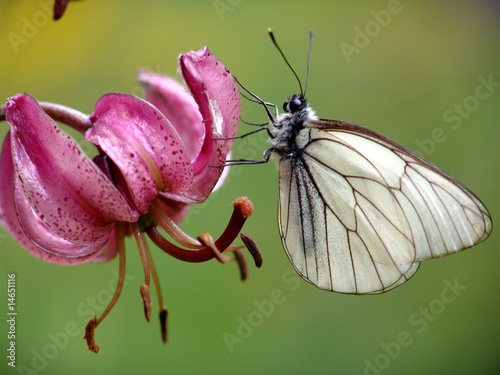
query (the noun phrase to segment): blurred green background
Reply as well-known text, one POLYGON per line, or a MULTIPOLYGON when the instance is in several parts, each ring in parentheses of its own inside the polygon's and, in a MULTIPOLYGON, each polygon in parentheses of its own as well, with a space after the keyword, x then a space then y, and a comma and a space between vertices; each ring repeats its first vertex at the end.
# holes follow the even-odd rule
MULTIPOLYGON (((128 282, 116 307, 98 329, 95 337, 102 350, 97 356, 88 351, 82 338, 84 325, 93 311, 100 312, 108 296, 118 262, 68 267, 46 264, 32 257, 0 229, 0 311, 7 311, 7 273, 17 274, 17 369, 9 368, 5 354, 8 347, 6 314, 0 326, 0 374, 191 374, 195 373, 218 374, 490 374, 498 371, 500 326, 499 281, 500 241, 495 229, 490 239, 471 250, 453 256, 424 263, 412 281, 382 296, 348 296, 323 292, 297 278, 282 249, 277 226, 277 173, 273 162, 267 165, 234 167, 225 186, 204 203, 195 208, 181 226, 192 235, 208 230, 216 236, 225 227, 234 197, 246 195, 253 200, 256 210, 244 229, 259 244, 265 258, 262 269, 252 267, 249 281, 241 283, 235 264, 186 264, 170 258, 151 245, 170 313, 170 337, 167 346, 162 345, 156 320, 146 324, 138 291, 143 278, 134 240, 128 240, 128 282), (442 296, 449 282, 462 285, 451 302, 442 296)), ((420 153, 470 187, 486 204, 495 220, 500 212, 499 187, 500 21, 497 1, 400 1, 289 1, 255 2, 240 0, 200 1, 123 1, 85 0, 71 3, 61 21, 53 22, 46 13, 51 1, 0 1, 0 98, 6 98, 20 92, 29 92, 39 100, 61 103, 90 114, 97 99, 107 92, 141 93, 134 77, 138 67, 176 76, 178 54, 207 45, 244 84, 266 100, 280 104, 299 87, 267 36, 266 28, 270 26, 298 74, 304 79, 309 28, 317 32, 312 53, 308 98, 320 116, 358 123, 371 128, 420 153), (480 89, 480 100, 475 95, 482 78, 495 83, 480 89), (439 131, 439 141, 429 141, 439 131)), ((264 133, 235 142, 234 157, 260 158, 267 145, 264 133)), ((249 121, 266 121, 262 108, 244 100, 242 114, 249 121)), ((0 124, 0 136, 6 133, 7 123, 0 124)), ((242 124, 241 134, 250 129, 242 124)))

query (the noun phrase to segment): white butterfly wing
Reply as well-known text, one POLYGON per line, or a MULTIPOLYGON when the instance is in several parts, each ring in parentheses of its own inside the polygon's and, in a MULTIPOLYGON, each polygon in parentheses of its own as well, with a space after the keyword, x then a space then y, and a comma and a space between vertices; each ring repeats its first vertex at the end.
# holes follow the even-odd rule
POLYGON ((287 254, 297 271, 307 280, 320 288, 337 292, 361 294, 385 292, 405 282, 417 271, 420 261, 447 255, 472 246, 486 239, 491 231, 491 219, 487 210, 475 195, 462 185, 435 167, 388 139, 368 129, 336 120, 308 121, 309 127, 301 131, 296 141, 305 149, 295 159, 281 158, 279 162, 280 185, 279 222, 282 240, 287 254))

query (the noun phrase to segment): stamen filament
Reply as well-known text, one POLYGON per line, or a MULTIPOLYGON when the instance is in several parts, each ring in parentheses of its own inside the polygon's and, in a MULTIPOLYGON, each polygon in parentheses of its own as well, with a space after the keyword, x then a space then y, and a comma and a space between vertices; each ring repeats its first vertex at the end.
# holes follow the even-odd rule
POLYGON ((193 238, 186 233, 175 224, 168 215, 165 214, 164 210, 161 209, 156 201, 152 201, 149 212, 151 215, 161 228, 163 228, 172 238, 174 240, 181 245, 189 249, 200 249, 204 246, 197 240, 193 238))
POLYGON ((150 293, 150 266, 148 256, 149 251, 147 243, 145 238, 139 227, 138 222, 135 223, 131 223, 132 229, 137 243, 143 269, 145 277, 145 283, 140 287, 140 291, 144 304, 144 311, 146 319, 149 323, 152 309, 150 293))
POLYGON ((203 233, 198 236, 200 242, 212 250, 214 254, 216 259, 221 263, 226 263, 235 260, 238 264, 240 271, 240 276, 242 281, 245 281, 248 277, 248 267, 245 259, 242 254, 239 250, 245 246, 228 247, 225 251, 230 251, 234 252, 234 258, 223 255, 215 245, 211 236, 207 233, 203 233))
POLYGON ((198 234, 198 239, 200 242, 202 244, 213 252, 216 259, 221 263, 225 263, 231 260, 233 260, 232 259, 222 254, 218 248, 216 246, 211 235, 207 233, 203 233, 199 235, 198 234))
POLYGON ((159 316, 160 320, 161 333, 163 342, 166 343, 168 330, 167 329, 167 322, 168 310, 164 304, 163 300, 163 296, 156 267, 152 258, 151 252, 147 249, 147 253, 150 267, 153 280, 155 287, 158 300, 158 304, 160 308, 159 316))
POLYGON ((116 289, 111 300, 99 318, 96 317, 91 319, 87 324, 84 339, 86 339, 89 350, 95 353, 99 353, 99 347, 95 342, 94 337, 95 329, 103 320, 108 314, 117 302, 123 288, 126 270, 126 255, 124 238, 126 223, 116 223, 116 234, 118 250, 119 264, 119 272, 116 289))
POLYGON ((203 244, 213 251, 216 259, 221 263, 226 263, 235 260, 238 264, 240 271, 240 276, 242 281, 245 281, 248 277, 248 267, 245 259, 242 254, 239 250, 245 246, 230 247, 224 250, 234 252, 234 258, 223 255, 215 245, 211 236, 207 233, 203 233, 198 236, 198 238, 202 244, 203 244))

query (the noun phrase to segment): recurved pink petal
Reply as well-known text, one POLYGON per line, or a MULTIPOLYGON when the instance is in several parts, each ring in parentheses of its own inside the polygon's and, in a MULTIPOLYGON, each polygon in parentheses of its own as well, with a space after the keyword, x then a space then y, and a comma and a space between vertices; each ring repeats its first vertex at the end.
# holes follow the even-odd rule
POLYGON ((63 257, 47 251, 35 245, 27 235, 20 223, 15 204, 15 194, 14 185, 16 180, 14 168, 12 161, 10 141, 9 135, 6 136, 0 157, 0 179, 1 183, 0 192, 0 222, 19 243, 33 255, 45 261, 58 264, 71 265, 83 263, 93 259, 99 255, 99 251, 92 249, 80 251, 81 247, 63 240, 51 232, 32 211, 32 220, 29 225, 33 224, 46 233, 46 243, 52 241, 49 246, 52 249, 64 249, 67 254, 69 249, 70 258, 63 257), (76 253, 87 253, 91 255, 75 257, 76 253))
POLYGON ((73 139, 61 130, 45 113, 29 94, 19 94, 9 99, 7 103, 6 118, 11 126, 12 159, 16 176, 20 183, 19 187, 23 192, 30 206, 43 223, 49 227, 55 235, 75 244, 85 246, 96 246, 103 243, 109 235, 111 223, 115 221, 136 221, 140 213, 131 209, 122 195, 91 160, 84 153, 73 139))
POLYGON ((144 90, 146 99, 163 113, 175 128, 180 136, 191 161, 194 161, 200 152, 206 132, 202 117, 199 111, 198 107, 191 94, 188 93, 186 87, 174 79, 163 75, 140 70, 137 75, 140 83, 144 90))
POLYGON ((223 172, 223 168, 213 167, 223 165, 232 145, 232 141, 227 139, 216 141, 217 138, 228 138, 236 136, 241 106, 239 94, 234 80, 228 69, 206 47, 198 51, 180 55, 179 62, 181 73, 197 104, 205 125, 205 133, 204 142, 199 154, 193 162, 194 178, 192 187, 186 192, 182 192, 176 196, 168 194, 169 198, 191 203, 197 203, 205 200, 212 191, 223 172))
POLYGON ((119 238, 115 225, 109 237, 109 239, 105 246, 101 250, 96 258, 91 260, 95 263, 103 263, 112 260, 118 253, 119 244, 124 241, 124 238, 119 238))
POLYGON ((20 182, 15 182, 14 197, 16 208, 17 216, 23 230, 30 241, 45 253, 51 254, 59 258, 80 258, 81 263, 92 259, 99 255, 99 251, 103 248, 108 239, 114 224, 108 224, 106 227, 106 235, 99 239, 88 245, 82 245, 73 243, 62 238, 53 232, 37 215, 31 208, 29 203, 25 196, 20 182))
POLYGON ((191 186, 193 175, 191 164, 183 143, 175 129, 159 110, 146 101, 131 95, 121 94, 107 94, 98 101, 94 114, 90 118, 94 125, 85 134, 86 139, 101 147, 104 152, 110 157, 120 170, 126 181, 136 207, 142 212, 146 212, 152 200, 157 196, 160 191, 174 192, 186 190, 191 186))

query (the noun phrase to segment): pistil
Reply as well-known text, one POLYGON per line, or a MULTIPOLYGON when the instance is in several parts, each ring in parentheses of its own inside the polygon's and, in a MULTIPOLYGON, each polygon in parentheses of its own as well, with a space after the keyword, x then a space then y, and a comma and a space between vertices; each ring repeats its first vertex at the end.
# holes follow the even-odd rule
MULTIPOLYGON (((236 250, 239 248, 228 248, 236 238, 240 232, 246 220, 253 213, 253 206, 250 200, 245 197, 239 197, 233 203, 233 213, 226 228, 219 238, 214 243, 215 248, 222 252, 228 250, 236 250)), ((200 249, 193 248, 189 249, 185 249, 175 245, 164 238, 158 231, 156 227, 151 227, 146 230, 147 234, 160 249, 177 259, 194 263, 207 261, 217 256, 212 247, 206 246, 200 249)))

